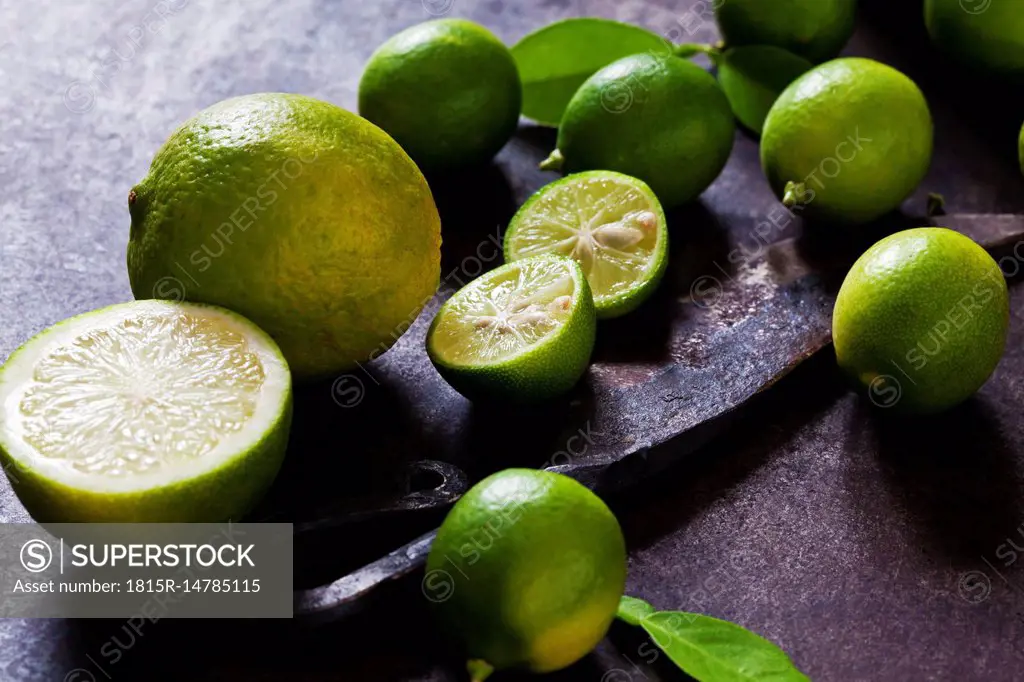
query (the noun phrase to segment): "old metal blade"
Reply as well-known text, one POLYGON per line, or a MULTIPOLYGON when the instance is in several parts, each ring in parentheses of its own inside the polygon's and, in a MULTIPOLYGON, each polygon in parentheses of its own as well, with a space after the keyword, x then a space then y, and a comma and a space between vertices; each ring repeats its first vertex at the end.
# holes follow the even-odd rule
MULTIPOLYGON (((611 391, 596 400, 588 424, 589 440, 585 455, 546 467, 550 470, 568 475, 605 494, 633 485, 702 446, 729 424, 740 408, 831 343, 831 314, 838 285, 853 259, 860 252, 838 249, 833 262, 809 262, 807 246, 797 239, 786 239, 749 254, 730 271, 709 269, 702 286, 692 286, 690 300, 692 334, 678 351, 678 362, 643 381, 611 391), (603 434, 645 434, 628 440, 603 434)), ((344 617, 382 585, 415 572, 425 562, 435 531, 328 585, 295 593, 295 617, 313 624, 344 617)), ((968 235, 994 253, 1007 276, 1013 277, 1024 261, 1024 216, 962 214, 945 216, 935 222, 968 235)))

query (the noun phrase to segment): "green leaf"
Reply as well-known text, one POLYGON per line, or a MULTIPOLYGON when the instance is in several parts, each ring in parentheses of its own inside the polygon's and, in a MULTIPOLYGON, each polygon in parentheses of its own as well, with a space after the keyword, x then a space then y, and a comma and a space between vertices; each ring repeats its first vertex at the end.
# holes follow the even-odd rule
POLYGON ((806 682, 810 679, 797 669, 784 651, 769 641, 737 625, 704 615, 681 612, 655 612, 643 618, 640 624, 659 648, 686 673, 700 682, 806 682))
POLYGON ((648 603, 640 599, 627 596, 621 597, 617 613, 617 617, 627 623, 636 626, 640 625, 644 618, 656 612, 654 608, 648 603))
POLYGON ((568 103, 583 82, 597 71, 621 58, 639 53, 654 52, 668 56, 672 54, 672 45, 664 38, 642 28, 605 19, 589 18, 573 18, 557 22, 528 35, 511 48, 518 67, 523 86, 523 115, 545 125, 557 126, 568 103))
POLYGON ((719 81, 729 100, 735 116, 746 127, 759 135, 763 132, 764 123, 771 108, 778 97, 793 81, 813 67, 812 63, 781 48, 770 46, 743 46, 728 50, 716 60, 719 81))

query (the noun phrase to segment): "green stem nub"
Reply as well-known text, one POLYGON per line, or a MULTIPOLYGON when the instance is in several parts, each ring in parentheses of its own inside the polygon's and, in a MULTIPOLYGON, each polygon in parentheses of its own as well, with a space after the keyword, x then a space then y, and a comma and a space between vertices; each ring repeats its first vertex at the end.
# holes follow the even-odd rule
POLYGON ((798 183, 790 181, 785 187, 782 202, 787 208, 792 209, 796 207, 804 205, 804 198, 806 194, 806 186, 802 183, 798 183))
POLYGON ((946 215, 945 199, 942 194, 932 192, 928 194, 927 205, 927 217, 931 218, 937 216, 946 215))
POLYGON ((539 165, 539 169, 546 171, 561 171, 564 165, 565 159, 560 150, 557 149, 552 152, 550 156, 539 165))
POLYGON ((683 43, 674 47, 673 51, 676 57, 689 58, 701 54, 705 54, 713 57, 717 51, 712 45, 693 43, 683 43))
POLYGON ((474 659, 467 662, 467 668, 472 682, 484 682, 494 671, 494 667, 485 661, 478 659, 474 659))

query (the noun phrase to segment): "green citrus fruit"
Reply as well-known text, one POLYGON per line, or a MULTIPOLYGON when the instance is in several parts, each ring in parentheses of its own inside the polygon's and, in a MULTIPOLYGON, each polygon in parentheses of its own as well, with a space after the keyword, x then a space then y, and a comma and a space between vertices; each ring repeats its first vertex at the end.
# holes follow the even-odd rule
POLYGON ((721 33, 728 47, 751 45, 770 45, 782 48, 816 63, 833 58, 840 52, 852 35, 855 28, 856 0, 725 0, 716 4, 715 15, 721 33))
POLYGON ((781 93, 797 78, 813 68, 813 64, 807 60, 778 47, 763 45, 732 47, 717 58, 718 80, 730 103, 736 118, 746 127, 759 135, 763 132, 764 123, 771 108, 781 93))
POLYGON ((933 145, 933 125, 927 102, 918 87, 900 71, 868 59, 848 58, 830 61, 801 76, 784 91, 770 111, 764 127, 761 148, 762 166, 774 191, 792 208, 815 220, 853 224, 869 222, 894 209, 919 185, 930 167, 933 145))
POLYGON ((936 412, 958 404, 976 392, 992 373, 1003 353, 1008 325, 1008 292, 1001 269, 986 251, 967 237, 946 228, 919 228, 896 233, 876 243, 855 263, 840 289, 834 312, 833 335, 838 361, 843 370, 867 389, 869 398, 877 405, 907 412, 936 412))
POLYGON ((925 0, 925 21, 933 42, 965 63, 999 74, 1024 77, 1024 9, 1019 0, 925 0))
POLYGON ((623 591, 626 573, 626 554, 622 532, 614 515, 595 494, 569 477, 537 470, 511 469, 493 475, 473 487, 452 509, 440 529, 429 554, 423 586, 425 595, 435 602, 441 622, 461 640, 470 658, 475 680, 480 680, 492 669, 519 668, 541 673, 562 669, 588 654, 607 633, 623 591))
POLYGON ((519 117, 522 93, 517 67, 509 50, 497 37, 480 25, 462 19, 443 19, 414 26, 394 36, 377 49, 368 62, 359 86, 359 110, 362 115, 388 132, 426 172, 487 162, 502 148, 515 131, 519 117))
POLYGON ((1024 126, 1022 128, 1019 140, 1019 156, 1022 172, 1024 172, 1024 126))
POLYGON ((268 335, 240 315, 212 306, 162 301, 138 301, 105 308, 65 320, 30 339, 0 367, 0 454, 11 485, 32 516, 39 522, 214 522, 241 518, 260 498, 275 477, 284 456, 290 422, 292 398, 290 372, 278 347, 268 335))
POLYGON ((440 220, 429 189, 417 167, 390 137, 364 119, 325 102, 297 95, 261 94, 230 99, 205 110, 181 126, 159 150, 146 177, 130 192, 129 205, 132 221, 127 255, 130 280, 136 298, 175 298, 222 305, 255 321, 278 342, 297 378, 323 376, 349 368, 394 344, 436 290, 440 273, 440 220))
POLYGON ((590 286, 599 319, 617 317, 633 310, 651 295, 660 281, 667 267, 668 234, 664 212, 656 197, 646 184, 634 178, 610 171, 591 171, 569 176, 546 186, 533 195, 513 218, 506 233, 504 245, 505 259, 510 262, 545 253, 553 253, 574 258, 581 266, 590 286))
POLYGON ((568 105, 558 132, 557 149, 541 168, 562 169, 570 173, 588 170, 612 170, 641 179, 651 187, 666 207, 674 207, 696 198, 712 183, 722 170, 732 149, 735 126, 729 102, 713 77, 695 64, 677 57, 641 54, 622 59, 598 71, 581 86, 568 105))
POLYGON ((472 399, 492 397, 519 402, 539 401, 564 393, 576 384, 587 369, 596 334, 596 315, 591 291, 579 264, 568 258, 549 255, 535 257, 502 266, 481 276, 461 289, 439 310, 428 332, 427 351, 439 373, 459 392, 472 399))

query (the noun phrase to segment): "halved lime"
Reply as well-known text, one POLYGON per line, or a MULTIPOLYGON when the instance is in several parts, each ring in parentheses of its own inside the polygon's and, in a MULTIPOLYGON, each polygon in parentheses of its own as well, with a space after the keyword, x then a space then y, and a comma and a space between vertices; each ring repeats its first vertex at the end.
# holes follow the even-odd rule
POLYGON ((256 503, 276 476, 284 455, 291 415, 292 394, 290 372, 278 346, 266 333, 241 316, 214 306, 151 300, 115 305, 65 320, 30 339, 0 369, 0 455, 12 486, 32 516, 41 522, 212 522, 238 518, 256 503))
POLYGON ((438 371, 457 390, 470 399, 493 397, 520 402, 540 401, 563 393, 576 384, 588 367, 596 333, 596 315, 590 288, 579 264, 568 258, 548 255, 504 265, 474 280, 457 292, 438 312, 428 333, 427 350, 438 371))
POLYGON ((571 257, 580 263, 592 289, 598 318, 613 318, 632 311, 651 295, 660 281, 667 267, 668 231, 663 209, 652 190, 639 179, 611 171, 591 171, 568 176, 542 188, 528 200, 511 221, 505 237, 504 252, 507 261, 512 262, 539 254, 552 253, 571 257))

